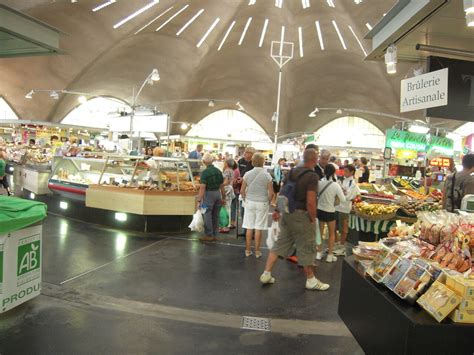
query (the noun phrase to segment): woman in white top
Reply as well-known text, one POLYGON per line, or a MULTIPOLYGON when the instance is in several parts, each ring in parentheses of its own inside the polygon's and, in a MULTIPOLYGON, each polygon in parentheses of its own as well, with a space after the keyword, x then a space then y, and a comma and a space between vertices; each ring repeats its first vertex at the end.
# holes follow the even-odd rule
POLYGON ((260 153, 255 153, 252 158, 253 169, 244 174, 241 190, 241 194, 245 207, 245 212, 242 226, 246 231, 246 249, 245 253, 246 257, 252 256, 251 245, 254 229, 255 231, 255 258, 261 258, 260 246, 262 231, 268 229, 268 222, 269 204, 273 197, 273 185, 271 175, 265 171, 263 167, 265 159, 264 155, 260 153))
POLYGON ((335 208, 336 204, 336 198, 339 198, 339 203, 347 201, 340 185, 333 181, 333 177, 335 173, 335 168, 333 164, 328 164, 325 168, 324 172, 325 176, 318 184, 318 206, 317 213, 321 235, 323 236, 324 224, 327 224, 329 232, 328 251, 328 255, 325 262, 333 262, 338 260, 334 255, 333 250, 335 241, 336 221, 336 212, 335 208))
POLYGON ((339 256, 345 256, 346 254, 345 243, 347 238, 348 232, 349 218, 350 212, 352 208, 352 202, 356 197, 359 193, 358 187, 354 177, 356 170, 354 165, 350 164, 344 167, 344 179, 342 182, 342 189, 346 198, 346 202, 341 202, 336 208, 336 215, 338 223, 338 229, 341 235, 340 244, 336 244, 334 248, 334 255, 339 256))

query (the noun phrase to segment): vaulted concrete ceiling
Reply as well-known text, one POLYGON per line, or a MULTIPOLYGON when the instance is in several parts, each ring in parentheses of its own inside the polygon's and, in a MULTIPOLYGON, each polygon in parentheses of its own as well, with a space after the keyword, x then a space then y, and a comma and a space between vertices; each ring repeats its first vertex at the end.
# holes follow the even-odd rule
MULTIPOLYGON (((273 132, 272 115, 276 108, 278 69, 270 56, 271 41, 278 41, 285 25, 285 41, 295 42, 295 58, 284 67, 280 134, 314 130, 333 119, 351 112, 322 111, 314 118, 308 118, 308 114, 316 107, 352 108, 399 115, 399 92, 400 82, 413 64, 399 64, 398 75, 392 76, 387 75, 383 63, 365 62, 363 48, 370 48, 362 37, 368 30, 365 23, 373 25, 393 6, 395 0, 365 0, 358 5, 352 0, 333 0, 335 7, 330 7, 327 0, 309 0, 311 7, 303 9, 302 0, 283 0, 282 8, 275 7, 275 0, 257 0, 250 6, 248 0, 161 0, 139 15, 116 29, 114 25, 124 18, 154 1, 150 0, 119 0, 95 12, 90 10, 108 0, 79 0, 75 3, 65 0, 0 0, 5 4, 47 23, 65 33, 61 40, 61 47, 68 54, 52 57, 35 57, 8 59, 0 59, 0 93, 14 108, 21 118, 59 121, 78 104, 75 96, 63 94, 58 101, 52 100, 46 95, 36 94, 32 100, 25 99, 25 93, 32 89, 63 89, 117 97, 130 103, 133 85, 139 85, 154 67, 159 69, 161 80, 153 86, 145 87, 138 101, 139 104, 155 104, 160 101, 188 98, 236 99, 242 103, 249 115, 256 119, 269 134, 273 132), (205 11, 179 36, 175 35, 201 8, 205 11), (197 44, 217 18, 221 19, 200 48, 197 44), (259 44, 265 19, 270 20, 262 48, 259 44), (300 57, 298 27, 302 28, 304 56, 300 57), (323 51, 320 46, 315 21, 319 21, 324 45, 323 51), (236 22, 221 49, 218 49, 232 21, 236 22), (250 16, 252 20, 241 45, 238 45, 250 16), (334 24, 338 27, 347 49, 343 49, 334 24), (165 27, 154 31, 166 22, 165 27)), ((161 110, 170 114, 175 121, 196 122, 211 112, 223 108, 236 108, 232 103, 218 103, 212 108, 201 102, 158 105, 161 110)), ((390 128, 396 120, 372 114, 358 114, 382 129, 390 128)), ((421 118, 419 111, 410 118, 421 118)))

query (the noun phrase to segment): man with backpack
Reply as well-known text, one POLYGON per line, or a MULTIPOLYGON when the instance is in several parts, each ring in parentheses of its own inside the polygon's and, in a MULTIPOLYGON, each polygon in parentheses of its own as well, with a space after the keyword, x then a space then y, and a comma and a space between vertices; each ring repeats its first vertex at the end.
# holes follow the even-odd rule
POLYGON ((306 289, 323 291, 328 289, 329 285, 321 282, 315 276, 313 262, 316 252, 316 246, 315 237, 317 202, 318 176, 314 171, 314 167, 317 163, 318 153, 313 149, 307 149, 304 153, 304 166, 296 168, 291 171, 287 181, 280 193, 278 208, 273 216, 274 220, 280 220, 280 234, 274 246, 270 252, 267 260, 265 270, 260 278, 261 284, 270 284, 276 282, 271 273, 272 269, 279 257, 285 258, 292 249, 294 244, 296 244, 298 260, 299 264, 303 266, 307 277, 306 284, 306 289), (285 206, 280 202, 286 200, 285 206))

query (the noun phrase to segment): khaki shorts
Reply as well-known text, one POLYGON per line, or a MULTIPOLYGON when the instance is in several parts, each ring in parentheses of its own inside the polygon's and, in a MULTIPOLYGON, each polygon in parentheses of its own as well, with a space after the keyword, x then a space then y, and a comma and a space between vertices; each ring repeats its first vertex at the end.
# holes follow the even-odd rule
POLYGON ((315 233, 316 223, 311 224, 307 213, 298 211, 290 214, 284 213, 280 222, 280 233, 277 240, 272 248, 272 252, 282 257, 287 257, 295 244, 299 264, 303 266, 308 266, 313 265, 316 253, 316 248, 315 233))

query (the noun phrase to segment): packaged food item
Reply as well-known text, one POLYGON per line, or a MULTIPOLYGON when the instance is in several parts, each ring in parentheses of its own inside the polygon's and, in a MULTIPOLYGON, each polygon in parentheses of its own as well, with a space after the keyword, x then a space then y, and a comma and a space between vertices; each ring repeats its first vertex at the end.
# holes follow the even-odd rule
POLYGON ((474 310, 465 310, 455 309, 450 315, 450 319, 454 321, 456 323, 465 323, 474 324, 474 310))
POLYGON ((467 300, 474 300, 474 278, 466 278, 462 276, 464 275, 459 275, 447 274, 446 281, 446 286, 457 293, 463 298, 467 300))
POLYGON ((431 286, 426 293, 421 296, 416 302, 439 322, 443 321, 461 302, 462 298, 457 294, 439 281, 435 281, 431 286))
POLYGON ((379 283, 383 282, 384 279, 386 275, 388 275, 391 270, 399 260, 399 256, 394 253, 390 252, 379 262, 374 262, 374 271, 372 275, 371 275, 373 279, 379 283))
POLYGON ((471 311, 474 311, 474 300, 472 300, 464 299, 461 303, 458 308, 461 311, 467 310, 471 311))
POLYGON ((393 290, 401 279, 406 273, 408 269, 412 266, 412 261, 409 259, 401 259, 392 269, 386 277, 384 281, 384 284, 391 290, 393 290))
POLYGON ((424 261, 420 259, 415 259, 411 266, 405 274, 400 280, 396 286, 393 290, 399 297, 405 300, 410 303, 414 303, 418 298, 432 282, 431 276, 427 269, 428 269, 428 264, 424 261))

